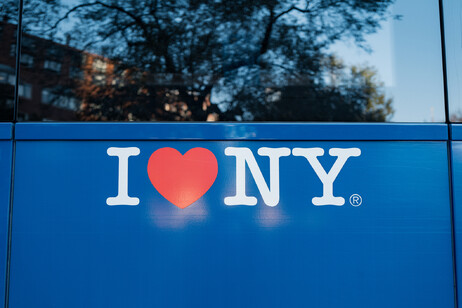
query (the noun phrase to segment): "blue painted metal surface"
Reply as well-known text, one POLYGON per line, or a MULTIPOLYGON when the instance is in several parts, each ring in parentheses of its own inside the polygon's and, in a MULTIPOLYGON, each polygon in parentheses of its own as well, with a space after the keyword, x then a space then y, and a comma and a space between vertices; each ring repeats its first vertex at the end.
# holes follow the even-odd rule
POLYGON ((458 295, 462 294, 462 288, 461 284, 462 280, 462 216, 462 142, 458 141, 453 141, 451 144, 452 149, 453 169, 453 183, 454 205, 454 223, 455 235, 456 257, 457 270, 458 290, 458 295))
POLYGON ((337 123, 17 123, 16 128, 16 140, 23 140, 444 140, 448 138, 447 128, 446 124, 425 124, 345 123, 341 124, 337 123))
POLYGON ((13 127, 12 123, 0 123, 0 140, 10 140, 12 137, 12 127, 13 127))
POLYGON ((446 142, 290 142, 136 141, 17 141, 10 297, 10 307, 343 307, 453 307, 449 193, 446 142), (256 206, 225 206, 223 198, 234 195, 236 188, 236 158, 224 155, 226 147, 246 147, 252 150, 266 180, 270 177, 269 158, 256 155, 260 147, 278 147, 299 148, 320 147, 327 152, 318 160, 327 171, 336 159, 326 154, 330 148, 360 148, 361 156, 349 158, 334 183, 334 195, 346 198, 343 206, 314 206, 311 198, 323 195, 323 185, 306 158, 291 155, 280 159, 280 202, 274 207, 265 205, 248 168, 246 175, 246 195, 258 197, 256 206), (204 147, 216 155, 219 176, 203 197, 185 209, 179 209, 168 201, 153 187, 147 172, 148 161, 153 151, 171 146, 183 154, 193 147, 204 147), (108 147, 138 147, 141 154, 128 158, 128 194, 139 199, 137 206, 108 206, 106 198, 116 196, 118 189, 118 158, 107 154, 108 147), (350 206, 349 198, 353 193, 362 196, 361 206, 350 206))
POLYGON ((452 124, 450 125, 451 133, 451 139, 453 140, 462 141, 462 124, 452 124))
MULTIPOLYGON (((7 243, 8 235, 8 221, 9 215, 10 193, 11 176, 12 144, 12 140, 1 140, 0 143, 0 281, 5 283, 6 275, 7 243)), ((0 292, 0 307, 4 307, 4 292, 0 292)), ((2 130, 5 126, 0 124, 0 134, 2 134, 2 130)), ((5 137, 7 136, 3 135, 1 136, 5 137)))

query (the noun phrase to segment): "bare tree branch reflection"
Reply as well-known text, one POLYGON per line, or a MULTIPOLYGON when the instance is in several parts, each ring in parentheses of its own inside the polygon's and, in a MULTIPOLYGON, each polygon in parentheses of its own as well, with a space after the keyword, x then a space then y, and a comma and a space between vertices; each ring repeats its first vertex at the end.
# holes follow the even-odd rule
MULTIPOLYGON (((346 67, 338 56, 329 53, 329 47, 338 40, 351 39, 366 49, 365 35, 376 32, 383 20, 391 17, 387 10, 394 0, 281 1, 277 0, 233 1, 201 0, 81 1, 42 0, 38 1, 26 1, 25 29, 31 38, 48 39, 48 48, 62 49, 65 54, 80 54, 83 59, 78 66, 63 58, 61 70, 57 73, 59 80, 50 85, 41 77, 36 77, 51 106, 59 107, 59 103, 67 96, 67 107, 76 105, 73 119, 87 121, 214 121, 218 120, 291 121, 385 121, 393 115, 392 98, 386 98, 382 83, 378 80, 376 70, 370 67, 346 67)), ((43 67, 45 61, 52 61, 46 50, 32 56, 44 58, 37 61, 43 67)), ((53 119, 42 112, 37 111, 37 117, 53 119)))

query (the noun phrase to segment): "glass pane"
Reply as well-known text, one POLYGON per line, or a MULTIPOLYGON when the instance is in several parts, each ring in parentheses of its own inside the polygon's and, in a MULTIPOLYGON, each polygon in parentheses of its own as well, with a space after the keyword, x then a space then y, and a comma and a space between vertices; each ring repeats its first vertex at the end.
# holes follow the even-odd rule
POLYGON ((16 37, 18 13, 18 2, 15 0, 5 0, 0 2, 0 121, 13 121, 14 103, 14 90, 16 75, 15 69, 16 59, 16 37))
POLYGON ((445 39, 446 49, 447 68, 448 80, 448 95, 450 118, 451 122, 462 122, 462 75, 461 77, 462 69, 462 4, 460 1, 450 0, 443 1, 444 7, 445 39))
POLYGON ((438 4, 438 0, 328 1, 279 1, 275 0, 233 1, 233 5, 221 0, 187 1, 156 0, 130 1, 115 0, 91 2, 75 0, 54 1, 44 0, 25 0, 21 95, 20 112, 24 120, 94 121, 308 121, 417 122, 444 121, 444 106, 438 4))

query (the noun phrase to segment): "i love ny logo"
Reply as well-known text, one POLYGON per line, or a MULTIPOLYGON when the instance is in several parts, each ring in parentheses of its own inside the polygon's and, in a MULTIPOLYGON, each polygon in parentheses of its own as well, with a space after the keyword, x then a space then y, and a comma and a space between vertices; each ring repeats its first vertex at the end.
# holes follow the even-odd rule
MULTIPOLYGON (((294 148, 280 147, 276 148, 262 147, 257 150, 258 155, 269 157, 269 186, 264 177, 252 151, 246 147, 226 147, 224 154, 235 159, 236 195, 223 198, 225 205, 257 205, 257 197, 246 195, 246 170, 249 170, 264 202, 268 206, 276 206, 279 202, 280 191, 279 178, 279 162, 282 157, 295 156, 305 157, 323 185, 323 196, 312 198, 312 203, 317 206, 328 205, 342 206, 345 202, 344 197, 334 196, 333 186, 334 182, 350 157, 358 157, 362 154, 360 148, 329 148, 329 155, 337 158, 327 173, 317 158, 324 155, 324 149, 316 147, 310 148, 294 148)), ((151 184, 169 202, 182 209, 189 206, 201 198, 212 186, 217 178, 219 166, 215 154, 209 150, 201 147, 193 148, 182 154, 174 148, 165 147, 154 151, 150 157, 147 166, 147 171, 151 184)), ((136 147, 111 147, 107 149, 108 156, 117 156, 119 161, 118 184, 118 196, 107 198, 106 204, 111 206, 122 205, 136 206, 140 202, 139 198, 128 196, 128 163, 129 157, 140 155, 140 149, 136 147)))

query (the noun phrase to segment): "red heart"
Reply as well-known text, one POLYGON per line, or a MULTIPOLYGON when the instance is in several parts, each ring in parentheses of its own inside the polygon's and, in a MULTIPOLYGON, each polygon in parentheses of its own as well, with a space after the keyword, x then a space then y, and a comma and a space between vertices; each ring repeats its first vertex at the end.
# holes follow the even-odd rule
POLYGON ((175 205, 180 208, 185 208, 193 203, 203 196, 210 188, 216 179, 218 171, 218 166, 216 158, 212 152, 204 148, 195 148, 191 149, 183 155, 175 149, 171 148, 162 148, 155 151, 149 159, 147 171, 152 184, 162 196, 175 205))

